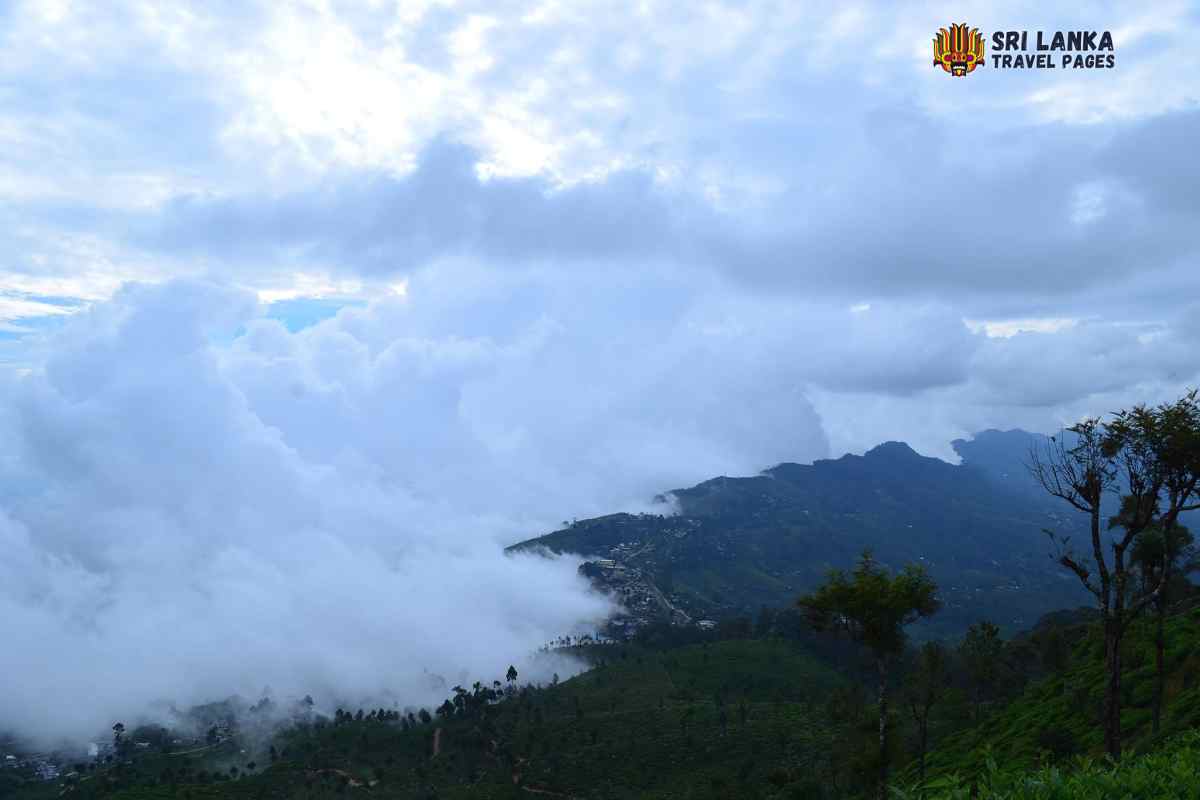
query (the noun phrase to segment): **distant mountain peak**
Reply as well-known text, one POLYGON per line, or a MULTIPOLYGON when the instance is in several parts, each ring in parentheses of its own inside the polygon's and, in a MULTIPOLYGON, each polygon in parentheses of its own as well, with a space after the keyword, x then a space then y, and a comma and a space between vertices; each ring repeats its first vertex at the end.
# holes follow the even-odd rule
POLYGON ((925 458, 912 449, 907 443, 899 441, 887 441, 872 448, 864 454, 864 458, 885 459, 890 461, 920 459, 925 458))
POLYGON ((963 465, 976 468, 1005 483, 1022 485, 1028 489, 1037 491, 1038 487, 1030 479, 1025 463, 1028 458, 1031 447, 1044 440, 1045 436, 1020 429, 1002 430, 988 429, 976 433, 969 439, 956 439, 950 444, 960 457, 963 465))
POLYGON ((995 450, 1007 449, 1014 452, 1026 452, 1031 444, 1046 438, 1042 435, 1017 428, 1005 430, 989 428, 972 434, 970 438, 953 440, 950 445, 961 457, 966 458, 969 451, 986 449, 995 450))

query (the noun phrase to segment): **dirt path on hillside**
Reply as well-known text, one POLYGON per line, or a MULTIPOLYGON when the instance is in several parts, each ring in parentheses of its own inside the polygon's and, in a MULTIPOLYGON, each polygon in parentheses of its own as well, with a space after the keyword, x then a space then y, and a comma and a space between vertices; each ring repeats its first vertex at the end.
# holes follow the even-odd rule
POLYGON ((168 757, 185 756, 210 751, 221 747, 227 744, 229 740, 224 740, 219 742, 190 750, 178 751, 163 754, 168 757))
POLYGON ((569 800, 578 800, 574 796, 545 789, 529 786, 520 787, 525 791, 530 793, 553 797, 566 798, 569 800))

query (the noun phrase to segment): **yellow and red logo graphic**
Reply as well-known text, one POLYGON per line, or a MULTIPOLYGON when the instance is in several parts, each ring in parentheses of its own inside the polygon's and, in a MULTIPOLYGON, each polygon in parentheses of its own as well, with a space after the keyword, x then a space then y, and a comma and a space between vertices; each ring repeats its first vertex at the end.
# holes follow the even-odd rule
POLYGON ((984 64, 984 38, 977 28, 969 28, 966 23, 952 24, 947 28, 942 28, 933 39, 934 65, 939 66, 946 72, 955 77, 965 76, 984 64))

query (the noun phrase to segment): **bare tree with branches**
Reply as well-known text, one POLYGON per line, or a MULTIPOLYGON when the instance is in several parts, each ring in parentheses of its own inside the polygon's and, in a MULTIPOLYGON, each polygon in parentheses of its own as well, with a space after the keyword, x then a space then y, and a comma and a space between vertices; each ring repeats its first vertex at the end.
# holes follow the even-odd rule
POLYGON ((1136 575, 1128 551, 1141 535, 1154 527, 1171 535, 1182 512, 1198 508, 1197 486, 1200 481, 1200 407, 1195 389, 1174 402, 1152 407, 1141 405, 1112 414, 1110 419, 1089 418, 1066 429, 1072 436, 1059 435, 1031 449, 1027 468, 1049 494, 1061 499, 1089 518, 1091 556, 1081 555, 1072 550, 1069 539, 1047 531, 1057 546, 1056 558, 1096 597, 1102 616, 1107 677, 1102 717, 1107 751, 1115 760, 1121 756, 1120 698, 1121 682, 1121 642, 1132 619, 1162 594, 1171 577, 1171 563, 1165 558, 1157 572, 1158 580, 1139 594, 1131 593, 1136 575), (1113 494, 1120 496, 1120 512, 1105 526, 1102 507, 1105 498, 1113 494))

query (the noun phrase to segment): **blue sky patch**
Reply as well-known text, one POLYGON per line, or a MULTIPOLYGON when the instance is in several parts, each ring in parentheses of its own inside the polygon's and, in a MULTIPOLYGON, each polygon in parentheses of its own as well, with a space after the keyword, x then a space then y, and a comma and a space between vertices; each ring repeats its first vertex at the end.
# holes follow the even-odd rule
POLYGON ((289 331, 294 332, 307 328, 336 315, 339 310, 346 307, 363 307, 366 301, 341 298, 296 298, 270 303, 266 317, 281 321, 289 331))

